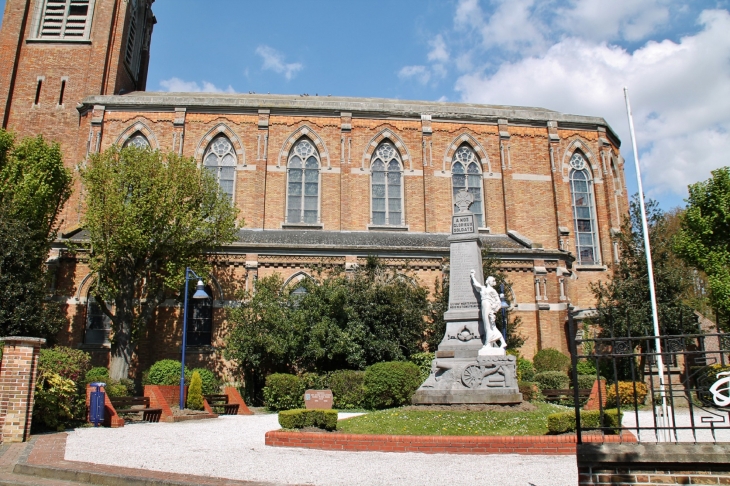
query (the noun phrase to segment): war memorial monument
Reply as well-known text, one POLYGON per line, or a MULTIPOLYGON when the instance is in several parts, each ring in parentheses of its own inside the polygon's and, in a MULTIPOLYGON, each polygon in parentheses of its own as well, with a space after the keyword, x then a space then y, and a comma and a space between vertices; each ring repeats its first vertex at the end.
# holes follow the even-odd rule
POLYGON ((493 288, 495 281, 491 276, 484 280, 481 256, 481 244, 474 215, 469 209, 474 200, 473 195, 463 190, 457 193, 455 202, 460 211, 452 216, 452 231, 449 237, 450 251, 449 306, 445 314, 446 331, 433 360, 430 375, 416 392, 412 400, 415 405, 448 404, 516 404, 522 402, 522 396, 519 392, 516 371, 516 357, 505 354, 506 340, 495 324, 495 317, 500 308, 501 302, 498 292, 493 288))

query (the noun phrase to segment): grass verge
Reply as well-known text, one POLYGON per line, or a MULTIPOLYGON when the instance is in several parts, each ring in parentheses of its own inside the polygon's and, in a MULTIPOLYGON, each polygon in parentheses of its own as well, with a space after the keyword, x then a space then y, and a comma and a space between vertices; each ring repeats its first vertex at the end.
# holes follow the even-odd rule
POLYGON ((538 403, 536 411, 427 411, 396 409, 391 409, 368 413, 368 414, 339 421, 337 429, 343 433, 363 434, 410 435, 493 435, 544 435, 548 433, 547 416, 553 413, 563 412, 571 408, 545 403, 538 403))

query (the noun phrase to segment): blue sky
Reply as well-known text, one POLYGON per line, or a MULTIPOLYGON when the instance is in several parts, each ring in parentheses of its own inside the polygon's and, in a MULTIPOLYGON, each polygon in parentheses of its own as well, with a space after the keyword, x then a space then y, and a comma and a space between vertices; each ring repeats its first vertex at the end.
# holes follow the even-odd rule
POLYGON ((729 1, 621 0, 493 0, 372 0, 364 2, 325 0, 270 0, 263 2, 232 0, 157 0, 153 7, 158 21, 153 35, 148 90, 259 92, 379 97, 539 106, 568 113, 603 116, 621 137, 630 192, 637 190, 622 88, 628 85, 635 119, 645 191, 666 209, 683 204, 687 184, 708 178, 712 169, 730 164, 730 22, 729 1))

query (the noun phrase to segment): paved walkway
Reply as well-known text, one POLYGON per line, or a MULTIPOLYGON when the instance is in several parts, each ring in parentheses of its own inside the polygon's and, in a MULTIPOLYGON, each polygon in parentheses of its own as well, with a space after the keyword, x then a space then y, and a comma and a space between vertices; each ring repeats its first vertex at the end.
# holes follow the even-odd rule
MULTIPOLYGON (((159 474, 169 477, 171 472, 182 473, 182 479, 194 475, 281 484, 311 484, 319 486, 356 485, 415 485, 432 484, 467 485, 482 484, 486 481, 495 486, 562 486, 578 483, 575 456, 470 455, 326 451, 264 446, 265 431, 279 429, 276 415, 255 415, 251 416, 222 416, 217 419, 184 423, 133 424, 120 429, 94 428, 78 429, 68 435, 64 465, 76 461, 99 464, 106 471, 128 468, 135 473, 142 469, 148 474, 159 474)), ((221 484, 202 481, 198 484, 221 484)))

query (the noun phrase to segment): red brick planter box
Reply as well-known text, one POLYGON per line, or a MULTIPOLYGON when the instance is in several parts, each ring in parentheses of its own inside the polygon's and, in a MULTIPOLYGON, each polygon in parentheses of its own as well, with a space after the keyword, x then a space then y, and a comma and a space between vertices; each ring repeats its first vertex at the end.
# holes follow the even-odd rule
MULTIPOLYGON (((577 440, 575 435, 546 436, 410 436, 296 432, 278 430, 266 432, 265 444, 270 446, 307 448, 326 450, 359 451, 440 453, 470 454, 524 454, 547 455, 576 455, 577 440)), ((637 442, 631 433, 624 433, 623 438, 616 436, 597 437, 585 436, 583 442, 637 442)))

